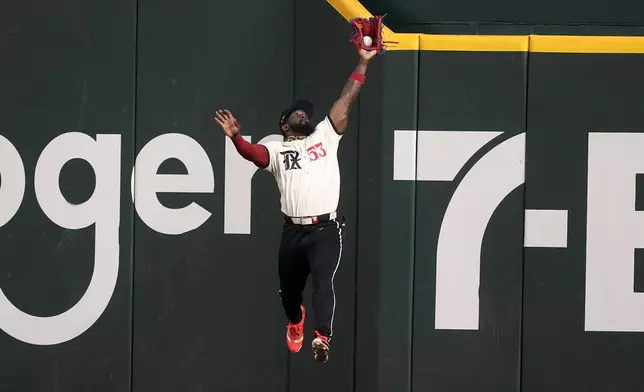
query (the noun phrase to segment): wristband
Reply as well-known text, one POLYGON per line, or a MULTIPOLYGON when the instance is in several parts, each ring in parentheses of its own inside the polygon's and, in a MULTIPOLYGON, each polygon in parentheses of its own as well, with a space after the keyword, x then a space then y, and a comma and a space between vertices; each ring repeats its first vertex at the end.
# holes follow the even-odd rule
POLYGON ((364 84, 365 80, 365 75, 360 73, 354 72, 353 72, 350 77, 349 79, 357 82, 360 84, 364 84))

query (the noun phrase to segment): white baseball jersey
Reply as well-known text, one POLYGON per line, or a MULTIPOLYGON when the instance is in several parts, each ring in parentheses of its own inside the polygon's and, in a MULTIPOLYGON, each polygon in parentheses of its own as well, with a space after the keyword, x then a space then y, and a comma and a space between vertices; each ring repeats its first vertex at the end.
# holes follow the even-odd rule
POLYGON ((342 136, 336 132, 328 116, 315 126, 315 131, 306 138, 292 141, 277 141, 262 143, 268 148, 270 162, 265 170, 273 174, 276 180, 281 196, 281 209, 284 214, 290 217, 302 217, 317 216, 336 211, 339 202, 340 186, 340 173, 337 155, 339 143, 342 136))

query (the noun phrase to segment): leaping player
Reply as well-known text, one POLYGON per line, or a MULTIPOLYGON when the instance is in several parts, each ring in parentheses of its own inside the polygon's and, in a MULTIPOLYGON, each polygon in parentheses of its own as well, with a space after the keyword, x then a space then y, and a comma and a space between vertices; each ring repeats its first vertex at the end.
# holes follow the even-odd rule
POLYGON ((242 157, 274 175, 280 194, 281 211, 285 215, 278 259, 281 301, 288 320, 286 342, 290 352, 299 352, 303 342, 305 320, 307 315, 303 304, 303 293, 308 276, 312 275, 315 336, 311 343, 315 361, 326 363, 329 357, 336 307, 336 294, 334 288, 334 279, 342 258, 345 219, 339 217, 337 212, 340 190, 340 173, 337 154, 339 143, 347 127, 350 109, 357 98, 364 82, 368 64, 379 52, 360 49, 358 62, 344 88, 327 115, 314 127, 311 122, 314 114, 313 105, 307 100, 297 100, 281 114, 279 121, 280 132, 284 140, 262 144, 251 144, 241 136, 241 126, 228 109, 217 110, 215 118, 242 157))

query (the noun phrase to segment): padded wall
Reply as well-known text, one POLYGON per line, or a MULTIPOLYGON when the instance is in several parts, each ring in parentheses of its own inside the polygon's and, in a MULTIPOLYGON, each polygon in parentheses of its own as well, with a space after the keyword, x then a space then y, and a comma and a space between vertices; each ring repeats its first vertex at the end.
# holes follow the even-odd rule
POLYGON ((11 1, 2 3, 0 17, 0 162, 0 287, 0 391, 126 391, 130 386, 133 217, 129 180, 132 168, 134 129, 134 82, 135 2, 127 0, 92 2, 66 0, 61 2, 11 1))
MULTIPOLYGON (((644 205, 643 55, 483 51, 423 50, 391 51, 373 61, 340 148, 342 189, 339 213, 348 219, 344 258, 335 280, 337 302, 332 358, 324 367, 313 362, 309 346, 313 326, 307 323, 305 346, 297 355, 288 354, 284 340, 286 321, 280 302, 276 259, 282 226, 277 188, 272 177, 241 158, 213 119, 215 109, 228 107, 239 119, 244 135, 253 142, 279 139, 277 122, 280 111, 296 97, 313 99, 320 120, 338 97, 357 60, 346 21, 326 2, 316 0, 230 3, 125 1, 84 3, 68 0, 54 4, 12 2, 0 11, 0 239, 4 255, 0 260, 0 391, 38 391, 346 391, 369 392, 445 390, 454 391, 640 391, 642 386, 644 259, 641 216, 644 205), (244 26, 265 26, 261 35, 239 27, 242 14, 244 26)), ((311 306, 311 288, 307 286, 304 305, 311 306)))

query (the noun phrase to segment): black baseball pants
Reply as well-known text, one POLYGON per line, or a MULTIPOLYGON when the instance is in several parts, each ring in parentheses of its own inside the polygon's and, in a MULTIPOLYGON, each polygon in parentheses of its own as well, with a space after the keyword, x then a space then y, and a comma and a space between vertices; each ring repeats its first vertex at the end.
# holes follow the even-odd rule
MULTIPOLYGON (((309 274, 312 278, 313 290, 313 309, 316 331, 330 339, 333 333, 333 328, 336 306, 336 296, 334 284, 334 279, 342 258, 345 222, 344 217, 309 225, 297 225, 285 222, 279 250, 279 262, 280 296, 287 318, 294 323, 301 321, 301 311, 300 307, 303 302, 303 293, 309 274)), ((307 320, 311 313, 307 312, 307 320)))

